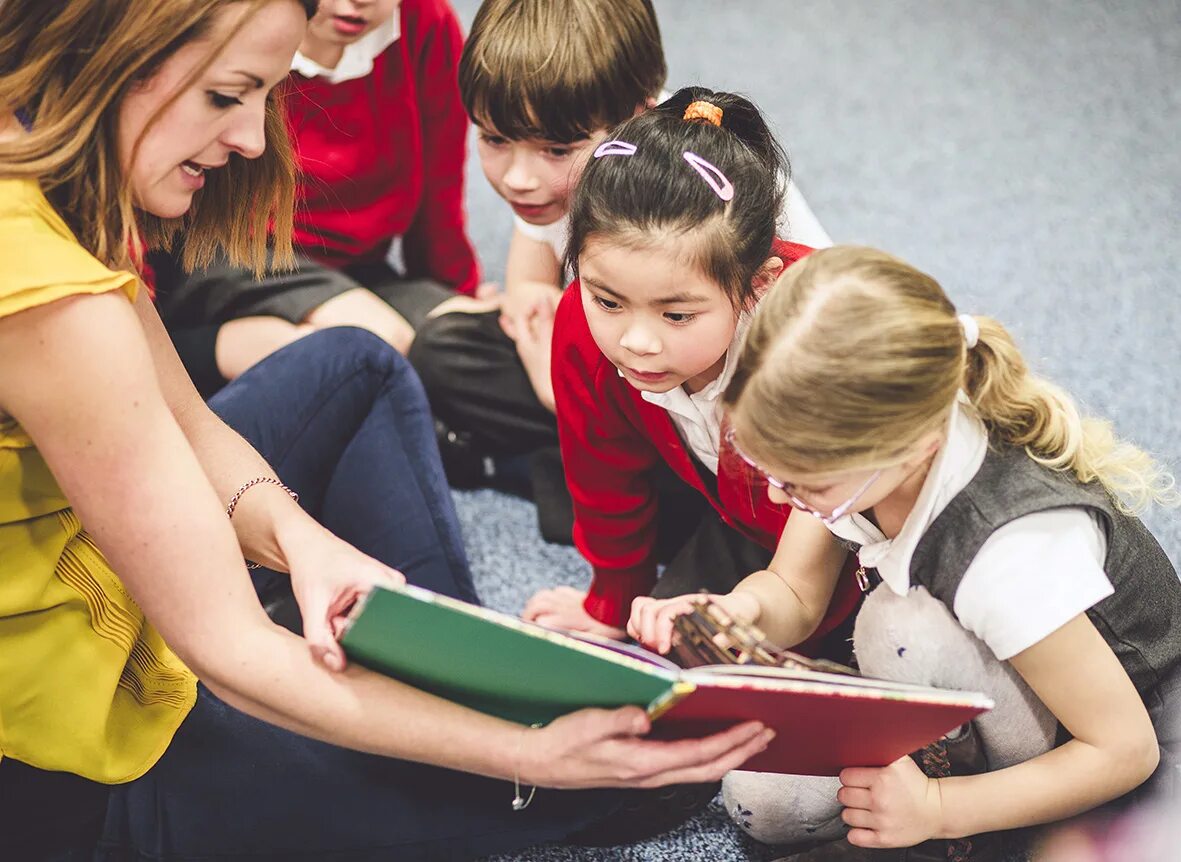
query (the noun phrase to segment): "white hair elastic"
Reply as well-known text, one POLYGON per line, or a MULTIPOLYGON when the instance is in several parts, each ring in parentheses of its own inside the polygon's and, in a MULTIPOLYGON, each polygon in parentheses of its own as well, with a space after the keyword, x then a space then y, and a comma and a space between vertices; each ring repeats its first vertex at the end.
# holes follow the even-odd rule
POLYGON ((958 314, 957 319, 962 329, 967 348, 970 350, 976 347, 978 342, 980 333, 979 326, 974 316, 967 314, 958 314))

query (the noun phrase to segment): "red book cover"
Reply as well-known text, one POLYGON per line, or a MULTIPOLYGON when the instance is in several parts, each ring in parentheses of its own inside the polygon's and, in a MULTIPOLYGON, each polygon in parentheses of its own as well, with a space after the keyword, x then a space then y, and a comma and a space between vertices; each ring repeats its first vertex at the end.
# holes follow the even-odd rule
POLYGON ((682 686, 693 688, 678 698, 675 693, 654 724, 653 738, 696 738, 754 718, 775 729, 776 735, 769 747, 743 765, 744 770, 815 775, 837 775, 843 767, 882 767, 920 748, 991 708, 991 700, 979 694, 938 690, 858 677, 846 679, 830 674, 813 674, 810 679, 771 678, 782 671, 721 666, 682 672, 682 686))

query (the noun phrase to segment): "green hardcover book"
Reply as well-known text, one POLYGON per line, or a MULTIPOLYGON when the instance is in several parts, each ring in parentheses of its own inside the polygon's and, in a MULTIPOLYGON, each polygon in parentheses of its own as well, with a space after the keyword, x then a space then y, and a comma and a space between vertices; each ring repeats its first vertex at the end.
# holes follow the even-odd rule
POLYGON ((376 589, 354 610, 341 642, 352 661, 477 711, 525 724, 543 724, 579 708, 633 705, 645 708, 654 722, 652 736, 657 739, 698 738, 754 718, 777 731, 771 745, 743 766, 749 770, 834 776, 846 766, 883 766, 939 737, 993 705, 986 696, 806 669, 720 665, 684 669, 641 648, 581 635, 573 636, 411 586, 376 589))
POLYGON ((341 642, 351 660, 435 694, 492 715, 527 724, 544 723, 582 707, 650 706, 673 693, 679 675, 676 666, 635 648, 586 642, 517 618, 408 585, 395 590, 375 589, 353 618, 341 642))

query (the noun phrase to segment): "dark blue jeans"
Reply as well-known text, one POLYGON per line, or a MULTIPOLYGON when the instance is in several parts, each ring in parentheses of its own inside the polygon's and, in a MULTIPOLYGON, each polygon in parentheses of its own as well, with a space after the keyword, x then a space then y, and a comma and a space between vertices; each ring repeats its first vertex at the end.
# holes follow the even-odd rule
MULTIPOLYGON (((300 505, 328 529, 366 553, 402 571, 412 583, 468 601, 477 602, 451 497, 442 470, 429 409, 421 385, 408 364, 379 338, 361 329, 339 328, 315 333, 267 358, 213 396, 209 403, 214 412, 249 442, 300 497, 300 505)), ((259 570, 270 577, 255 578, 263 589, 271 579, 287 577, 259 570)))
MULTIPOLYGON (((511 811, 512 784, 403 761, 363 754, 304 738, 255 719, 225 704, 201 685, 197 703, 160 761, 142 779, 112 789, 103 840, 97 858, 103 860, 378 860, 459 860, 558 839, 611 812, 619 799, 615 793, 541 791, 526 811, 511 811)), ((412 583, 472 601, 475 597, 449 492, 441 468, 428 407, 419 380, 405 360, 374 335, 354 328, 318 332, 269 357, 217 395, 210 405, 265 456, 283 480, 300 493, 300 503, 335 533, 404 573, 412 583)), ((374 714, 373 722, 405 722, 406 716, 374 714)))

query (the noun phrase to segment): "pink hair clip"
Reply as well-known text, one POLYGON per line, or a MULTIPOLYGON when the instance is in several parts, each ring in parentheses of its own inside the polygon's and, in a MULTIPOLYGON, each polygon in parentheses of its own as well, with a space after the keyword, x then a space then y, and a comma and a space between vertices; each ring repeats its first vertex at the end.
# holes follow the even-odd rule
POLYGON ((728 202, 734 198, 734 188, 726 176, 713 164, 694 153, 687 151, 683 153, 683 157, 717 194, 722 201, 728 202))
POLYGON ((624 141, 616 140, 610 140, 600 144, 593 153, 593 157, 597 159, 606 156, 630 156, 635 154, 637 150, 636 145, 624 141))

